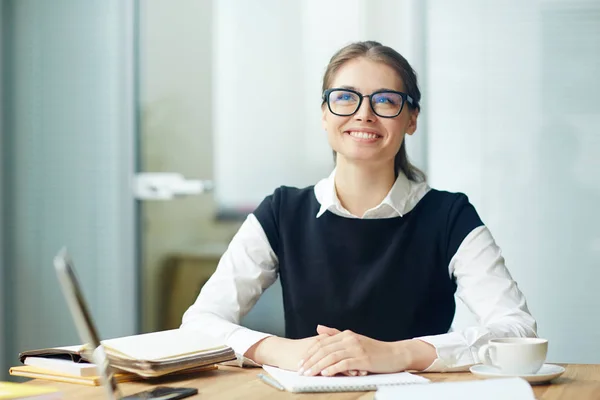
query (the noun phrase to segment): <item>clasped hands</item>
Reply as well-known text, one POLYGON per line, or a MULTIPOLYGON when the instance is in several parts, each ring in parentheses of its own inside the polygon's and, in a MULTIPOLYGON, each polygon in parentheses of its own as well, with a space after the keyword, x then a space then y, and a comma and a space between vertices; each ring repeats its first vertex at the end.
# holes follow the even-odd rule
POLYGON ((396 342, 382 342, 347 330, 342 332, 336 329, 318 325, 317 330, 318 336, 314 337, 312 344, 298 364, 298 373, 307 376, 321 375, 326 376, 333 376, 337 374, 356 375, 364 375, 369 372, 376 373, 388 373, 406 370, 410 365, 411 361, 409 352, 396 342))
POLYGON ((427 368, 435 359, 437 355, 435 348, 431 345, 421 340, 405 340, 394 342, 385 342, 377 340, 349 331, 340 331, 336 329, 319 325, 316 332, 316 336, 295 340, 282 338, 274 336, 268 337, 252 346, 245 355, 260 364, 274 365, 284 369, 297 371, 301 374, 308 376, 322 375, 331 376, 338 374, 353 375, 364 375, 368 373, 386 373, 399 372, 407 370, 422 370, 427 368))

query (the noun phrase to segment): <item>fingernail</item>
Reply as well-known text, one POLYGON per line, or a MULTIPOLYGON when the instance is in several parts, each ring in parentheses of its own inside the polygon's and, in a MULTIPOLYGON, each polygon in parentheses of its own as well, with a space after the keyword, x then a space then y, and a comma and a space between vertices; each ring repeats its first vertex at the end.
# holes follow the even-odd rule
POLYGON ((349 371, 349 373, 351 376, 355 376, 357 375, 357 371, 356 371, 352 370, 354 371, 349 371))
POLYGON ((307 376, 310 375, 311 375, 311 369, 309 369, 305 371, 303 375, 307 376))
POLYGON ((304 362, 304 361, 305 360, 301 359, 298 364, 298 367, 301 367, 304 362))
POLYGON ((327 376, 328 374, 328 370, 326 369, 321 372, 321 373, 323 376, 327 376))
POLYGON ((298 371, 298 374, 301 375, 302 375, 303 371, 304 373, 304 368, 300 368, 298 371))
POLYGON ((367 371, 360 371, 360 375, 362 376, 366 376, 367 375, 367 371))

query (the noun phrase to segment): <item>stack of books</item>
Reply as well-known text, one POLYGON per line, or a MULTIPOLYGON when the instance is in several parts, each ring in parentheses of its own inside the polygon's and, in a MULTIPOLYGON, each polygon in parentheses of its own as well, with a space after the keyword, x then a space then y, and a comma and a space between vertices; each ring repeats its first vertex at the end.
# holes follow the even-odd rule
MULTIPOLYGON (((116 370, 115 379, 121 382, 215 369, 218 363, 234 360, 236 356, 232 349, 217 339, 195 332, 176 329, 107 340, 101 342, 112 367, 116 370)), ((91 354, 84 344, 76 346, 58 347, 26 351, 19 354, 20 361, 25 365, 13 367, 9 370, 10 375, 98 386, 102 383, 91 360, 91 354)))

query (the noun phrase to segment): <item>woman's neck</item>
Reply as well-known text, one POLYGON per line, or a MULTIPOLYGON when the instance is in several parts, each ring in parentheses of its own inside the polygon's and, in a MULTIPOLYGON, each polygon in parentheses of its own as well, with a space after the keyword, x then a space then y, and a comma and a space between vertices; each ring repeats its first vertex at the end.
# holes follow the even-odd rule
POLYGON ((380 204, 389 192, 395 181, 395 176, 393 165, 388 166, 382 165, 369 165, 346 162, 342 157, 338 157, 335 179, 335 186, 336 192, 342 206, 355 216, 362 217, 366 211, 380 204))

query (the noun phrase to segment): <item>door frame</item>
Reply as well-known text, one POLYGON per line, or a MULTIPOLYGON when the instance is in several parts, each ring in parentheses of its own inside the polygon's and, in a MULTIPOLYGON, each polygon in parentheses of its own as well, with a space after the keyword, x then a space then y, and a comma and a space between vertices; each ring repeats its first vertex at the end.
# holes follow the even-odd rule
POLYGON ((5 226, 4 221, 4 202, 3 204, 4 190, 4 139, 5 135, 4 100, 5 95, 3 86, 4 80, 3 61, 4 45, 4 8, 6 3, 4 0, 0 0, 0 380, 6 379, 7 361, 5 352, 6 342, 5 330, 7 325, 4 314, 5 302, 5 266, 4 233, 5 226))

